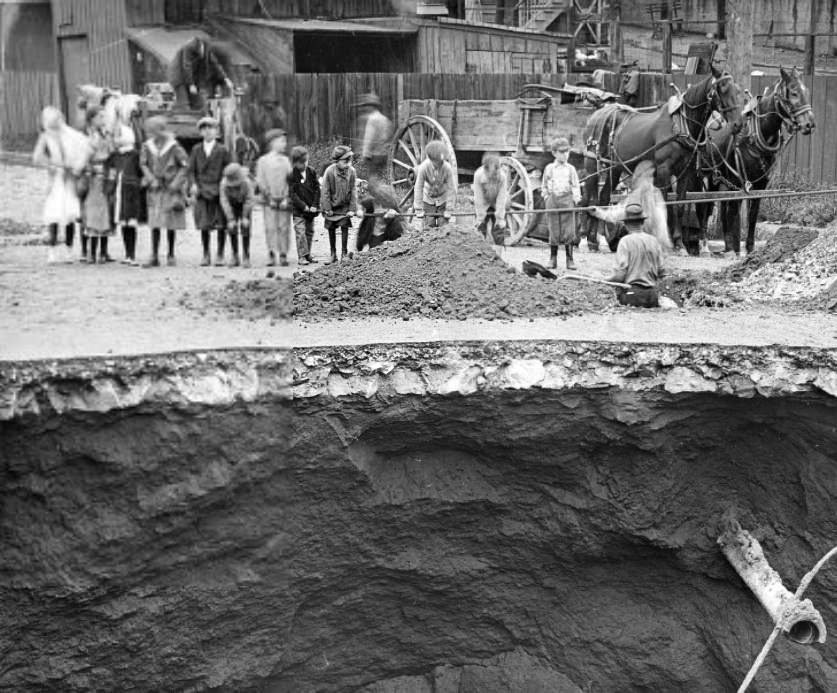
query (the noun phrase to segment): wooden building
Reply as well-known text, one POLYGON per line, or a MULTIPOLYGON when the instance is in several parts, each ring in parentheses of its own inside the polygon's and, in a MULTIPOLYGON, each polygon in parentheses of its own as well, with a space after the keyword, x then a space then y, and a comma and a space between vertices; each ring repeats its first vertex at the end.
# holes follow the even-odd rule
POLYGON ((51 8, 49 0, 0 0, 0 72, 54 72, 56 68, 55 47, 51 32, 51 8))
POLYGON ((446 3, 427 0, 52 0, 52 23, 56 43, 59 76, 66 103, 73 102, 77 84, 90 83, 140 91, 145 83, 162 79, 166 65, 180 45, 199 32, 228 44, 242 75, 255 71, 278 74, 338 72, 417 72, 436 73, 557 72, 566 42, 554 34, 446 17, 446 3))

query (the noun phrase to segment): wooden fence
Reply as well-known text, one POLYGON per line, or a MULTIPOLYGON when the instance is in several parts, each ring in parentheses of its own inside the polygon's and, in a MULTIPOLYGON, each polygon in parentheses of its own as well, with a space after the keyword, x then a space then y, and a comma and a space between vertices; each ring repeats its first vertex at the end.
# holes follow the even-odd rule
POLYGON ((42 108, 48 105, 61 106, 60 93, 57 74, 47 72, 10 72, 0 73, 0 136, 4 143, 19 143, 34 139, 39 131, 39 116, 42 108))
MULTIPOLYGON (((351 104, 360 93, 372 91, 381 96, 384 112, 395 120, 400 99, 488 100, 516 99, 524 83, 538 83, 559 86, 563 83, 563 74, 449 74, 343 73, 338 74, 307 74, 262 76, 251 79, 247 99, 256 102, 262 99, 274 99, 288 112, 286 127, 294 140, 306 143, 321 142, 336 138, 350 141, 359 135, 354 129, 355 114, 351 104)), ((818 126, 812 136, 795 136, 780 161, 779 169, 797 171, 823 183, 837 183, 837 130, 828 117, 831 112, 837 113, 837 76, 805 77, 818 126)), ((640 77, 638 106, 664 102, 671 94, 670 82, 685 90, 688 83, 700 80, 701 76, 678 74, 642 73, 640 77)), ((760 93, 775 82, 776 77, 752 77, 752 93, 760 93)), ((609 89, 618 89, 617 84, 607 83, 609 89)))

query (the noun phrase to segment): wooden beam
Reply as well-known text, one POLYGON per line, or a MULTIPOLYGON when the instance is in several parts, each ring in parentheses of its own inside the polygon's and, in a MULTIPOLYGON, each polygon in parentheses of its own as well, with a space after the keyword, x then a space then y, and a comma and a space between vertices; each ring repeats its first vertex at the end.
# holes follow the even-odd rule
POLYGON ((818 4, 817 0, 810 0, 810 8, 809 33, 806 38, 805 63, 805 74, 811 75, 815 75, 816 47, 816 33, 818 10, 818 4))
POLYGON ((751 83, 753 34, 755 7, 755 0, 727 0, 726 4, 727 14, 726 30, 728 53, 727 68, 738 85, 749 90, 751 83))

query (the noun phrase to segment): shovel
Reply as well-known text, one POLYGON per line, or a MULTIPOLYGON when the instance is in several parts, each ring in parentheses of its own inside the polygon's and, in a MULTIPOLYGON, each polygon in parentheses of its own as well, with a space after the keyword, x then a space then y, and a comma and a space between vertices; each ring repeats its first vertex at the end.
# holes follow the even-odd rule
POLYGON ((610 281, 590 276, 573 274, 565 274, 560 278, 581 281, 589 281, 587 282, 602 284, 615 287, 629 289, 633 287, 630 284, 610 281))

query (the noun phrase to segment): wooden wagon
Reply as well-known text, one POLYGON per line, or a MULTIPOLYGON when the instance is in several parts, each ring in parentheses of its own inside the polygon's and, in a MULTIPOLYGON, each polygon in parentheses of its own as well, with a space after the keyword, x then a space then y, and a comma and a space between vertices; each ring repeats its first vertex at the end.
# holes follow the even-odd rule
MULTIPOLYGON (((616 99, 616 95, 591 87, 567 85, 559 88, 542 85, 525 85, 517 100, 405 100, 399 103, 398 116, 399 124, 390 153, 390 175, 402 206, 412 202, 417 166, 424 159, 427 142, 438 139, 446 146, 448 161, 458 174, 457 156, 488 151, 499 151, 509 186, 509 211, 533 210, 536 184, 532 175, 535 171, 541 172, 551 159, 550 144, 555 137, 562 136, 569 140, 573 158, 584 156, 585 145, 583 134, 589 115, 603 103, 616 99)), ((525 235, 532 217, 531 212, 508 215, 512 243, 517 242, 525 235)))
POLYGON ((250 168, 259 154, 259 149, 254 140, 245 134, 242 124, 239 110, 242 91, 236 90, 233 96, 207 99, 206 108, 201 110, 174 109, 174 91, 169 83, 150 83, 145 86, 143 97, 146 104, 144 119, 156 115, 165 115, 176 139, 188 147, 202 139, 197 127, 198 120, 203 116, 209 114, 219 121, 220 139, 230 152, 234 161, 250 168))

